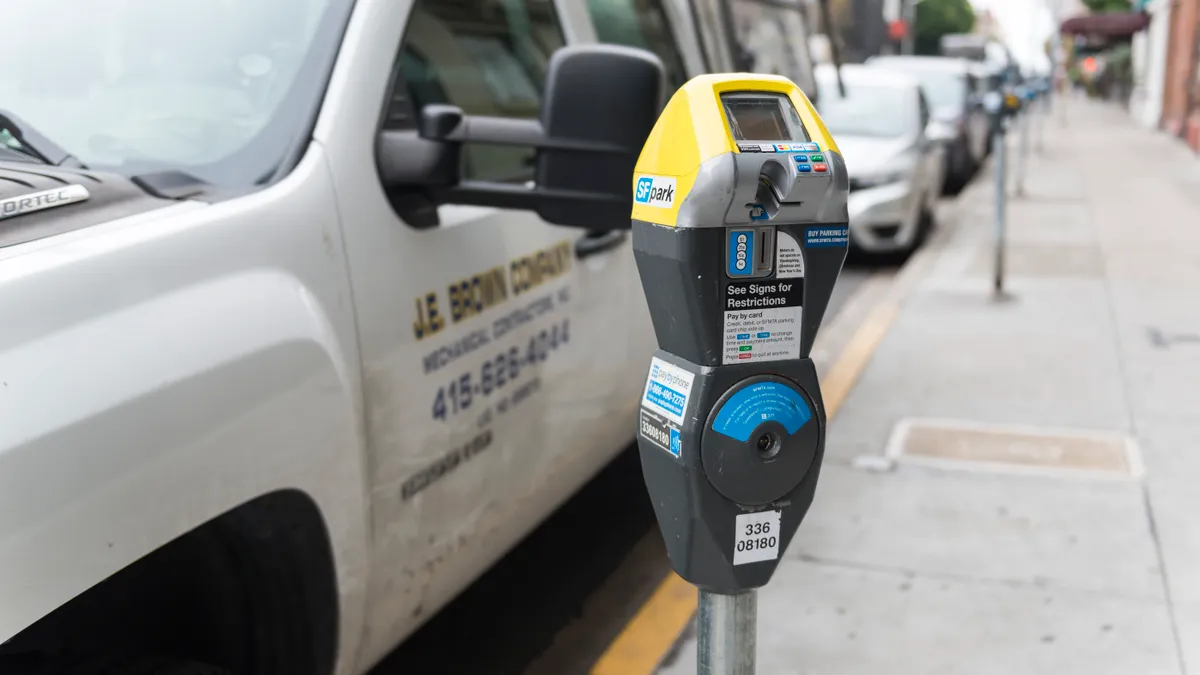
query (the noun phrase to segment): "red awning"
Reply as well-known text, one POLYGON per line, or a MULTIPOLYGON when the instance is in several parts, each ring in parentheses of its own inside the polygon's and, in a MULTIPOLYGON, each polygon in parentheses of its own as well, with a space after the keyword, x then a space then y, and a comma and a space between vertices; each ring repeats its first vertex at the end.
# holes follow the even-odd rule
POLYGON ((1107 37, 1127 37, 1147 28, 1150 22, 1150 16, 1143 12, 1125 12, 1119 13, 1113 12, 1073 17, 1066 20, 1060 25, 1062 34, 1087 35, 1093 35, 1107 37))

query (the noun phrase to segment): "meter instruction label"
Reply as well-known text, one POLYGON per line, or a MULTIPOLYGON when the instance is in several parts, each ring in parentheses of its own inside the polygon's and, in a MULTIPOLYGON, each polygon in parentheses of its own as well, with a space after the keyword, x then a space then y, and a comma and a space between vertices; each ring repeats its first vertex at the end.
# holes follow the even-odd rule
POLYGON ((650 175, 642 175, 637 178, 635 196, 636 203, 659 208, 671 208, 675 199, 676 178, 650 175))
POLYGON ((782 279, 791 278, 802 278, 804 274, 804 260, 800 245, 792 236, 782 231, 776 231, 776 278, 782 279))
POLYGON ((656 445, 678 458, 681 454, 681 431, 680 426, 663 416, 644 407, 640 411, 639 427, 642 436, 656 445))
POLYGON ((800 394, 792 388, 780 382, 769 381, 752 384, 737 391, 719 409, 712 425, 714 431, 744 443, 748 442, 754 430, 764 421, 773 421, 782 425, 789 435, 794 435, 801 427, 812 419, 812 412, 800 394))
POLYGON ((752 281, 727 283, 724 311, 722 364, 799 359, 803 292, 803 279, 752 281))
POLYGON ((779 555, 779 544, 781 511, 776 510, 749 514, 743 514, 735 516, 735 535, 733 565, 743 564, 777 559, 779 555))
POLYGON ((642 399, 642 408, 662 415, 677 425, 683 425, 683 417, 690 395, 694 378, 694 374, 656 357, 652 361, 642 399))

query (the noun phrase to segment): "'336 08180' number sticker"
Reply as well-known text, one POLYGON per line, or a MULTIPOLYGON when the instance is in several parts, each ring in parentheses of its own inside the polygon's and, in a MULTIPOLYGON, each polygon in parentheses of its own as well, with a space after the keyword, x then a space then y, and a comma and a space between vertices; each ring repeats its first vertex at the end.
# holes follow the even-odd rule
POLYGON ((774 510, 738 515, 735 519, 735 534, 733 564, 737 565, 776 559, 779 557, 780 525, 781 511, 774 510))

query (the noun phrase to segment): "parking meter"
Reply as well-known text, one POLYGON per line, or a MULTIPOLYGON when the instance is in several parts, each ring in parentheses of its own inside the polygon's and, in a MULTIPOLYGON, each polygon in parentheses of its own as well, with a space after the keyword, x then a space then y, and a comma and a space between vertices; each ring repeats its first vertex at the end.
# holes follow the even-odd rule
POLYGON ((995 91, 985 94, 983 102, 984 108, 989 117, 992 133, 1003 135, 1006 131, 1008 122, 1020 112, 1022 107, 1022 99, 1013 88, 1006 86, 1000 91, 995 91))
POLYGON ((688 82, 671 97, 646 142, 634 171, 632 220, 634 252, 659 346, 652 358, 641 400, 637 438, 645 480, 674 571, 704 593, 737 594, 766 585, 813 499, 824 447, 826 416, 810 351, 848 248, 848 175, 837 145, 804 93, 785 77, 727 74, 700 76, 688 82))
MULTIPOLYGON (((999 91, 987 93, 984 98, 984 107, 989 116, 994 162, 993 172, 995 177, 995 235, 993 263, 993 295, 998 298, 1004 298, 1005 240, 1008 169, 1007 168, 1007 151, 1005 137, 1009 122, 1020 112, 1022 99, 1011 86, 1006 85, 999 91)), ((1023 193, 1023 175, 1018 174, 1018 194, 1023 193)))

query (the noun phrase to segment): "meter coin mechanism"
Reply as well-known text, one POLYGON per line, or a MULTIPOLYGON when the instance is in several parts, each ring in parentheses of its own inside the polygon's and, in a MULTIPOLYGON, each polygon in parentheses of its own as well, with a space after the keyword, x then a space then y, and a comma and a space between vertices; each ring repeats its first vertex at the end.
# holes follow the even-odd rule
POLYGON ((848 250, 848 176, 840 151, 807 97, 787 78, 749 74, 698 76, 679 89, 667 104, 643 148, 634 173, 632 221, 635 256, 659 345, 651 362, 639 407, 638 440, 643 472, 674 570, 690 583, 710 592, 731 593, 766 585, 812 501, 822 457, 826 418, 810 351, 848 250))

